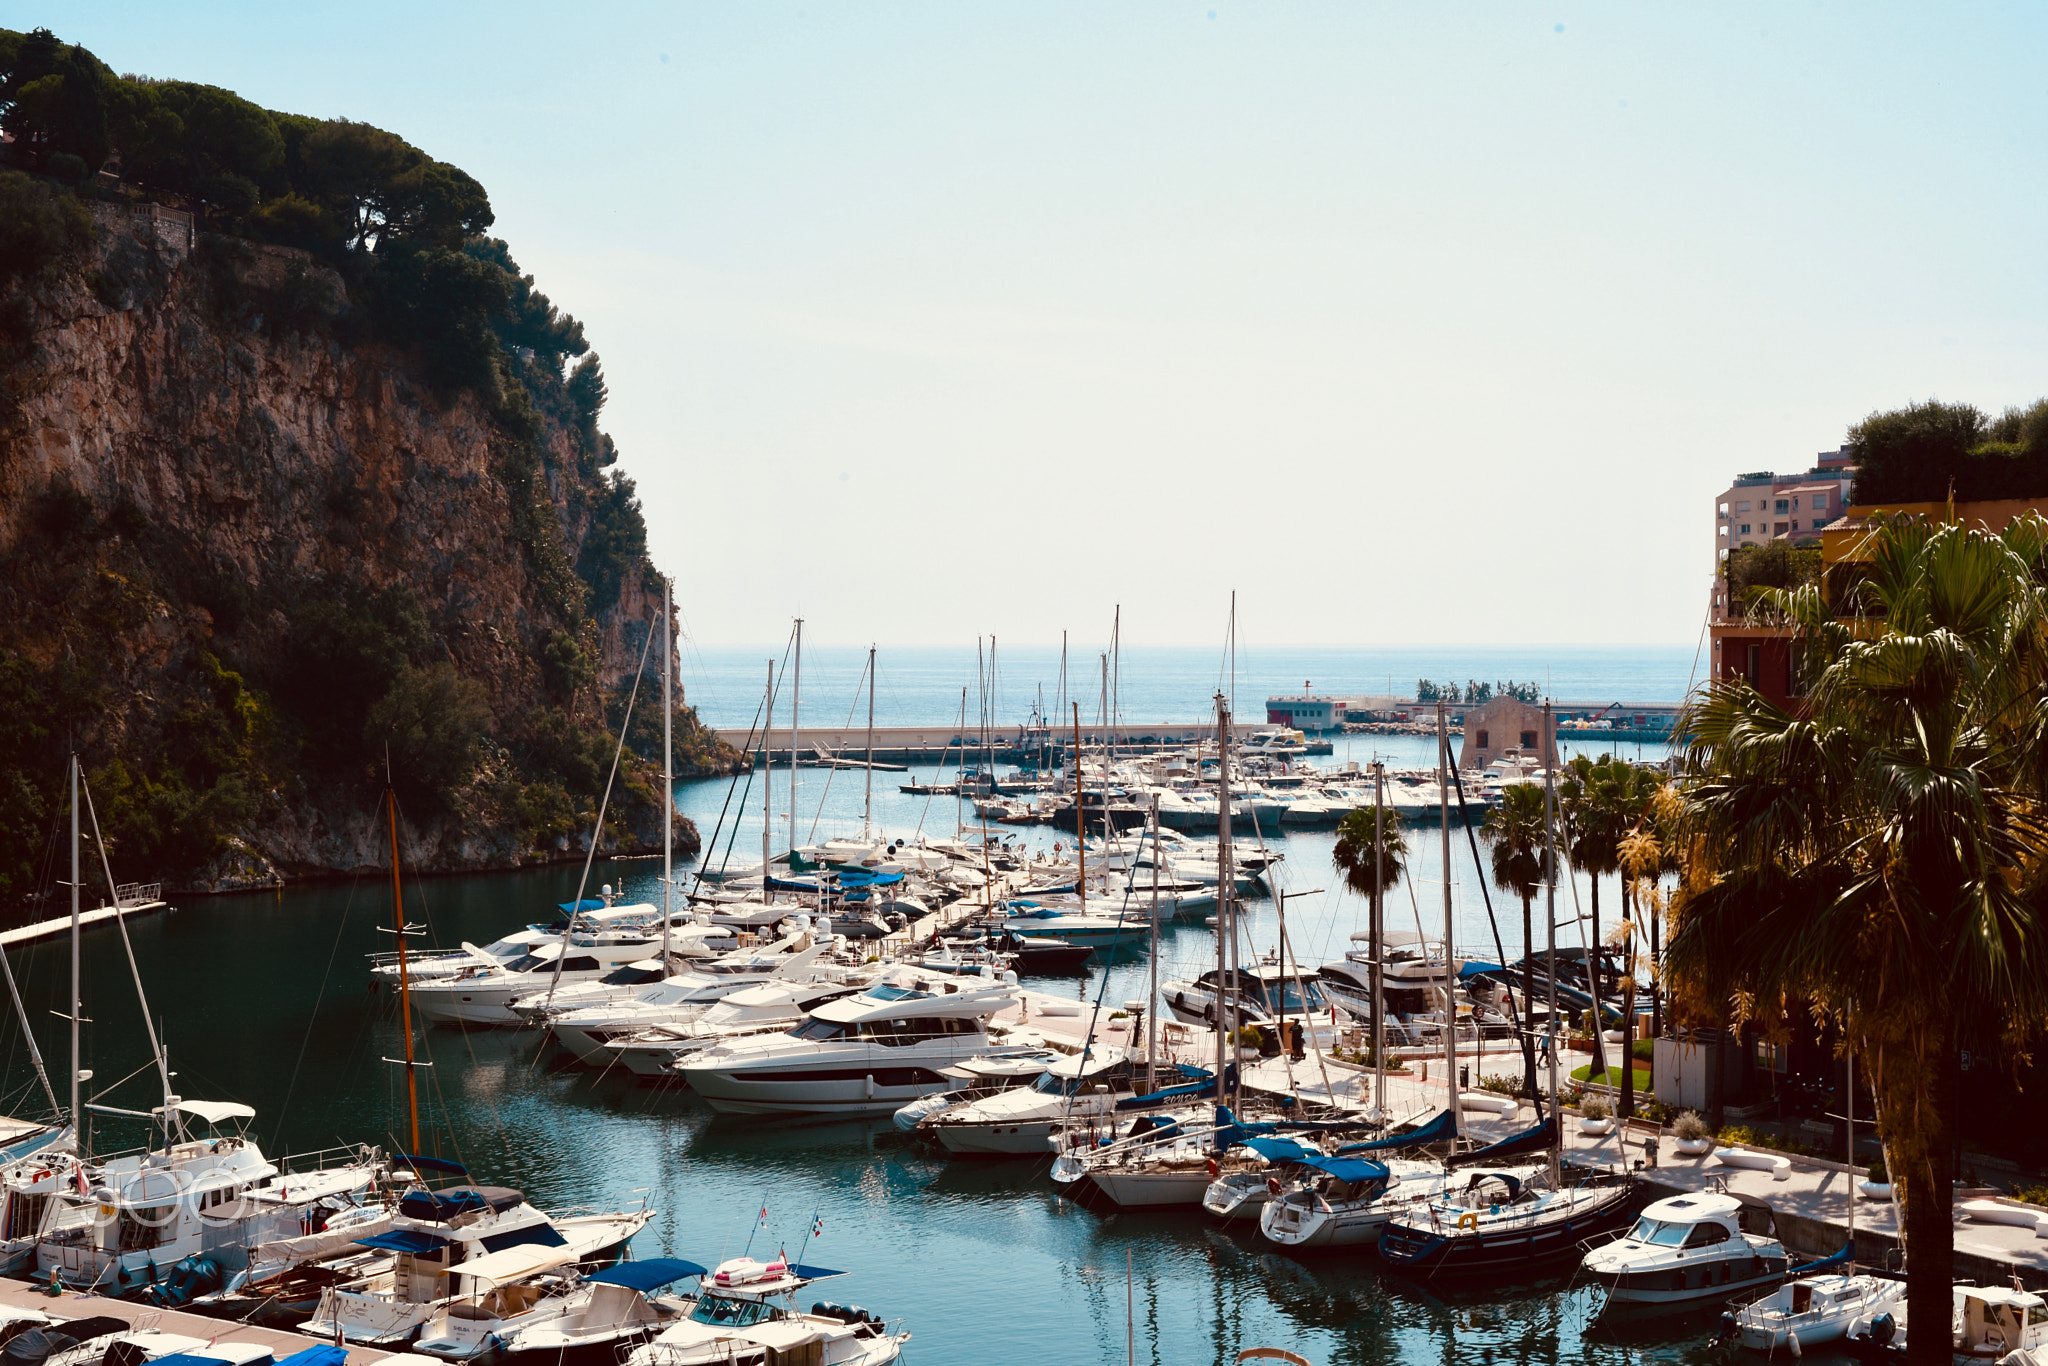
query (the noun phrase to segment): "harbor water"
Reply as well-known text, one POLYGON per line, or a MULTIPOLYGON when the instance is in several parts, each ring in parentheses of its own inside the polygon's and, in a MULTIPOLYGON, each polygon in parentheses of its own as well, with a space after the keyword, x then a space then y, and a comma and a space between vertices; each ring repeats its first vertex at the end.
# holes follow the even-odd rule
MULTIPOLYGON (((479 1180, 518 1187, 542 1207, 649 1205, 659 1212, 634 1249, 705 1261, 772 1250, 852 1273, 811 1293, 864 1306, 915 1331, 905 1359, 916 1364, 1125 1360, 1127 1254, 1134 1291, 1136 1359, 1165 1366, 1229 1361, 1246 1344, 1284 1344, 1316 1363, 1712 1360, 1712 1316, 1609 1326, 1594 1319, 1598 1293, 1565 1280, 1448 1292, 1380 1274, 1369 1252, 1295 1257, 1274 1252, 1253 1231, 1220 1231, 1195 1212, 1101 1214, 1060 1201, 1040 1160, 940 1161, 912 1148, 890 1123, 716 1116, 685 1090, 659 1090, 573 1066, 529 1032, 421 1030, 423 1147, 469 1164, 479 1180)), ((273 1155, 361 1141, 400 1148, 407 1123, 395 1002, 366 988, 365 956, 392 947, 389 876, 368 876, 269 894, 188 899, 129 928, 180 1095, 255 1105, 255 1133, 273 1155)), ((416 948, 485 942, 520 924, 547 919, 579 890, 578 864, 513 873, 411 880, 405 917, 423 929, 416 948)), ((84 955, 88 1096, 140 1111, 158 1102, 122 939, 111 926, 87 934, 84 955)), ((1339 955, 1364 906, 1336 888, 1329 832, 1281 836, 1290 938, 1305 968, 1339 955)), ((13 961, 53 1074, 62 1077, 67 946, 61 938, 14 952, 13 961)), ((858 830, 865 806, 863 772, 803 770, 798 787, 799 823, 808 839, 858 830)), ((954 831, 955 799, 904 796, 896 785, 925 771, 877 775, 873 820, 889 834, 954 831)), ((1085 975, 1031 983, 1113 1009, 1147 991, 1148 960, 1140 951, 1085 975)), ((1454 828, 1451 886, 1462 952, 1489 958, 1491 930, 1463 830, 1454 828)), ((1412 827, 1418 919, 1441 925, 1442 873, 1434 828, 1412 827)), ((47 1108, 17 1026, 6 1027, 6 1107, 23 1115, 47 1108)), ((1214 937, 1198 924, 1163 932, 1160 980, 1213 964, 1214 937)), ((590 882, 618 884, 627 899, 659 899, 659 862, 599 860, 590 882)), ((711 839, 728 783, 682 784, 677 801, 711 839)), ((135 1122, 97 1117, 94 1144, 103 1151, 143 1141, 135 1122)), ((733 840, 738 864, 759 856, 759 788, 733 840)), ((1248 920, 1252 949, 1277 942, 1276 906, 1258 901, 1248 920)), ((1389 763, 1428 763, 1429 738, 1380 739, 1389 763)), ((1505 953, 1519 953, 1520 910, 1493 891, 1505 953)), ((1032 846, 1071 842, 1071 832, 1026 827, 1016 837, 1032 846)), ((777 773, 772 806, 787 812, 787 775, 777 773)))

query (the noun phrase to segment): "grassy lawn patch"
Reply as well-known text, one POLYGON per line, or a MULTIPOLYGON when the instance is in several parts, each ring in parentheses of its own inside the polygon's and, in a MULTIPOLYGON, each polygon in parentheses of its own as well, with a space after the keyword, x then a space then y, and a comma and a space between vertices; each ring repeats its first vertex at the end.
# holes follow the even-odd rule
MULTIPOLYGON (((1571 1080, 1613 1086, 1620 1089, 1623 1080, 1617 1068, 1595 1075, 1591 1075, 1591 1063, 1572 1070, 1571 1080)), ((1639 1094, 1648 1094, 1652 1089, 1651 1080, 1652 1074, 1648 1069, 1636 1068, 1633 1074, 1635 1091, 1639 1094)))

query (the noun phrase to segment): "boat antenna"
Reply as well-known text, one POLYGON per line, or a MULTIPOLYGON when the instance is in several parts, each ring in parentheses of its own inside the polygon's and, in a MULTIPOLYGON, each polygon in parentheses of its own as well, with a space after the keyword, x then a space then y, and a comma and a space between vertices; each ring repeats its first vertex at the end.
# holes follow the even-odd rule
MULTIPOLYGON (((166 1150, 170 1147, 172 1130, 178 1122, 173 1106, 170 1071, 150 1010, 126 923, 121 911, 119 896, 97 820, 96 809, 82 774, 78 772, 77 779, 83 795, 86 813, 91 823, 95 845, 100 853, 103 871, 114 906, 114 920, 118 928, 137 994, 148 1043, 159 1074, 164 1100, 163 1126, 166 1150)), ((74 905, 77 898, 79 877, 74 863, 74 905)))
POLYGON ((565 921, 561 944, 545 1001, 550 1003, 559 983, 574 927, 597 848, 601 842, 604 819, 622 756, 648 652, 655 633, 649 629, 621 723, 613 760, 608 773, 575 899, 565 921))

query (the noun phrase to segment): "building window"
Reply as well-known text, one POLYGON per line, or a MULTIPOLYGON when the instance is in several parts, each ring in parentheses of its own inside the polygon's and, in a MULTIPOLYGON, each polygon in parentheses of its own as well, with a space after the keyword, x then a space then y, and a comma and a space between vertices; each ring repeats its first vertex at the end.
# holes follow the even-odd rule
POLYGON ((1486 749, 1490 747, 1490 736, 1487 730, 1482 729, 1477 732, 1477 747, 1482 750, 1486 749))
POLYGON ((1735 504, 1735 511, 1739 513, 1751 511, 1751 503, 1747 501, 1742 501, 1735 504))
POLYGON ((1751 524, 1741 524, 1739 529, 1741 535, 1747 536, 1751 534, 1751 524))
POLYGON ((1828 493, 1818 493, 1812 496, 1810 503, 1811 509, 1815 511, 1823 511, 1829 506, 1828 493))
POLYGON ((1780 514, 1788 512, 1788 500, 1784 499, 1777 499, 1775 502, 1774 511, 1780 514))
POLYGON ((1799 498, 1795 496, 1791 501, 1793 511, 1799 511, 1799 498))
POLYGON ((1537 733, 1533 731, 1521 731, 1520 736, 1520 745, 1526 751, 1534 747, 1537 742, 1537 733))
POLYGON ((1719 504, 1719 512, 1721 516, 1727 516, 1729 512, 1729 504, 1725 502, 1719 504))
POLYGON ((1794 641, 1788 647, 1787 696, 1795 698, 1804 696, 1803 677, 1803 650, 1800 642, 1794 641))
POLYGON ((1800 528, 1800 522, 1795 518, 1790 524, 1791 530, 1797 532, 1800 528))
POLYGON ((1778 522, 1774 524, 1773 535, 1782 535, 1786 533, 1788 528, 1787 523, 1783 522, 1778 522))
POLYGON ((1744 674, 1745 679, 1752 687, 1756 687, 1760 681, 1761 647, 1757 644, 1749 644, 1746 648, 1746 658, 1744 674))

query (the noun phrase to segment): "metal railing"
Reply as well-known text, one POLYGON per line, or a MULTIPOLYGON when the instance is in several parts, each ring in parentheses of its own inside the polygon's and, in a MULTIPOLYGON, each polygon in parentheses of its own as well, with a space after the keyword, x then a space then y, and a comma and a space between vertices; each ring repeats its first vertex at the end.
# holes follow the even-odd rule
POLYGON ((128 909, 161 901, 162 884, 158 882, 146 883, 132 883, 116 885, 114 895, 116 906, 122 909, 128 909))

